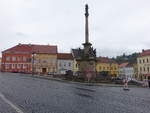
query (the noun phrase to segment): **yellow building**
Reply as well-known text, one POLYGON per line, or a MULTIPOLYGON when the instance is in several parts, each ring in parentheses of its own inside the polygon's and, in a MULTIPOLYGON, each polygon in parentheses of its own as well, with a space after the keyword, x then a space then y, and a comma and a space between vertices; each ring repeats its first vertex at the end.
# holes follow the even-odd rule
POLYGON ((57 72, 57 55, 55 54, 36 54, 34 57, 34 63, 35 61, 34 66, 35 72, 41 74, 52 74, 57 72))
POLYGON ((32 58, 32 70, 33 68, 32 72, 40 74, 52 74, 57 72, 57 46, 43 45, 38 45, 38 47, 37 45, 35 49, 34 47, 34 50, 32 58))
POLYGON ((103 72, 107 74, 111 75, 111 77, 117 77, 118 75, 118 64, 114 61, 106 57, 99 57, 98 60, 96 68, 96 71, 99 73, 103 73, 103 72))
POLYGON ((143 50, 142 53, 140 53, 138 58, 137 59, 138 73, 138 79, 141 80, 147 79, 150 78, 150 50, 143 50))
POLYGON ((139 79, 138 74, 138 67, 137 63, 134 63, 133 65, 134 73, 133 78, 137 79, 138 80, 139 79))

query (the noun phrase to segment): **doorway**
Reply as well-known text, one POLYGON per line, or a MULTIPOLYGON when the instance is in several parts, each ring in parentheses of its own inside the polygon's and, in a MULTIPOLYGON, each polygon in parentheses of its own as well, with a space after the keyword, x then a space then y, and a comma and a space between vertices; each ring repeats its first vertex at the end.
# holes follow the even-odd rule
POLYGON ((42 68, 42 73, 44 73, 44 75, 47 71, 47 69, 46 68, 42 68))

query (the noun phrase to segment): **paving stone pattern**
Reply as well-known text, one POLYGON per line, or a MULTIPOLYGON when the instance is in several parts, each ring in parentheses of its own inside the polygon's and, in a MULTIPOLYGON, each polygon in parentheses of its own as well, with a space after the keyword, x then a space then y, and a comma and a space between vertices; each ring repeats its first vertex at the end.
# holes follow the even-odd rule
MULTIPOLYGON (((77 84, 72 84, 56 81, 37 78, 31 77, 17 73, 0 73, 0 92, 9 100, 20 108, 25 113, 149 113, 150 111, 150 106, 149 108, 150 100, 150 89, 146 88, 139 88, 134 87, 130 88, 130 91, 125 91, 120 87, 110 87, 96 86, 92 86, 77 84)), ((0 99, 0 113, 15 113, 12 108, 0 99)))

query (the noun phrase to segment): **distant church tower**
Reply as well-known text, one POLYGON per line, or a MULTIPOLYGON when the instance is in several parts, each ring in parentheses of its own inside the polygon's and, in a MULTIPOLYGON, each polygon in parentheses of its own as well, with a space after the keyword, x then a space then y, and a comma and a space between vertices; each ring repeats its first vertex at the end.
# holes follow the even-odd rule
POLYGON ((96 60, 97 62, 96 57, 96 49, 93 49, 92 45, 89 41, 89 29, 88 20, 89 14, 88 10, 88 6, 86 3, 85 8, 85 43, 83 43, 84 48, 82 49, 78 48, 80 49, 74 49, 72 50, 73 54, 73 55, 75 58, 77 62, 79 71, 79 76, 83 76, 84 78, 88 79, 88 81, 92 78, 96 76, 96 60))

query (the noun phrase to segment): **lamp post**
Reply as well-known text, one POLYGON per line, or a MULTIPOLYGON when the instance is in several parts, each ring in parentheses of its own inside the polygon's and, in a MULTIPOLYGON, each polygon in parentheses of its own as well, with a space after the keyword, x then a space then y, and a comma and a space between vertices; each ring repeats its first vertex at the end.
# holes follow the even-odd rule
POLYGON ((110 75, 112 79, 111 73, 112 67, 111 68, 112 64, 112 62, 113 61, 109 60, 110 71, 110 75))
POLYGON ((35 57, 35 52, 33 52, 32 55, 32 74, 33 76, 35 72, 34 67, 34 65, 35 61, 34 63, 35 57))

